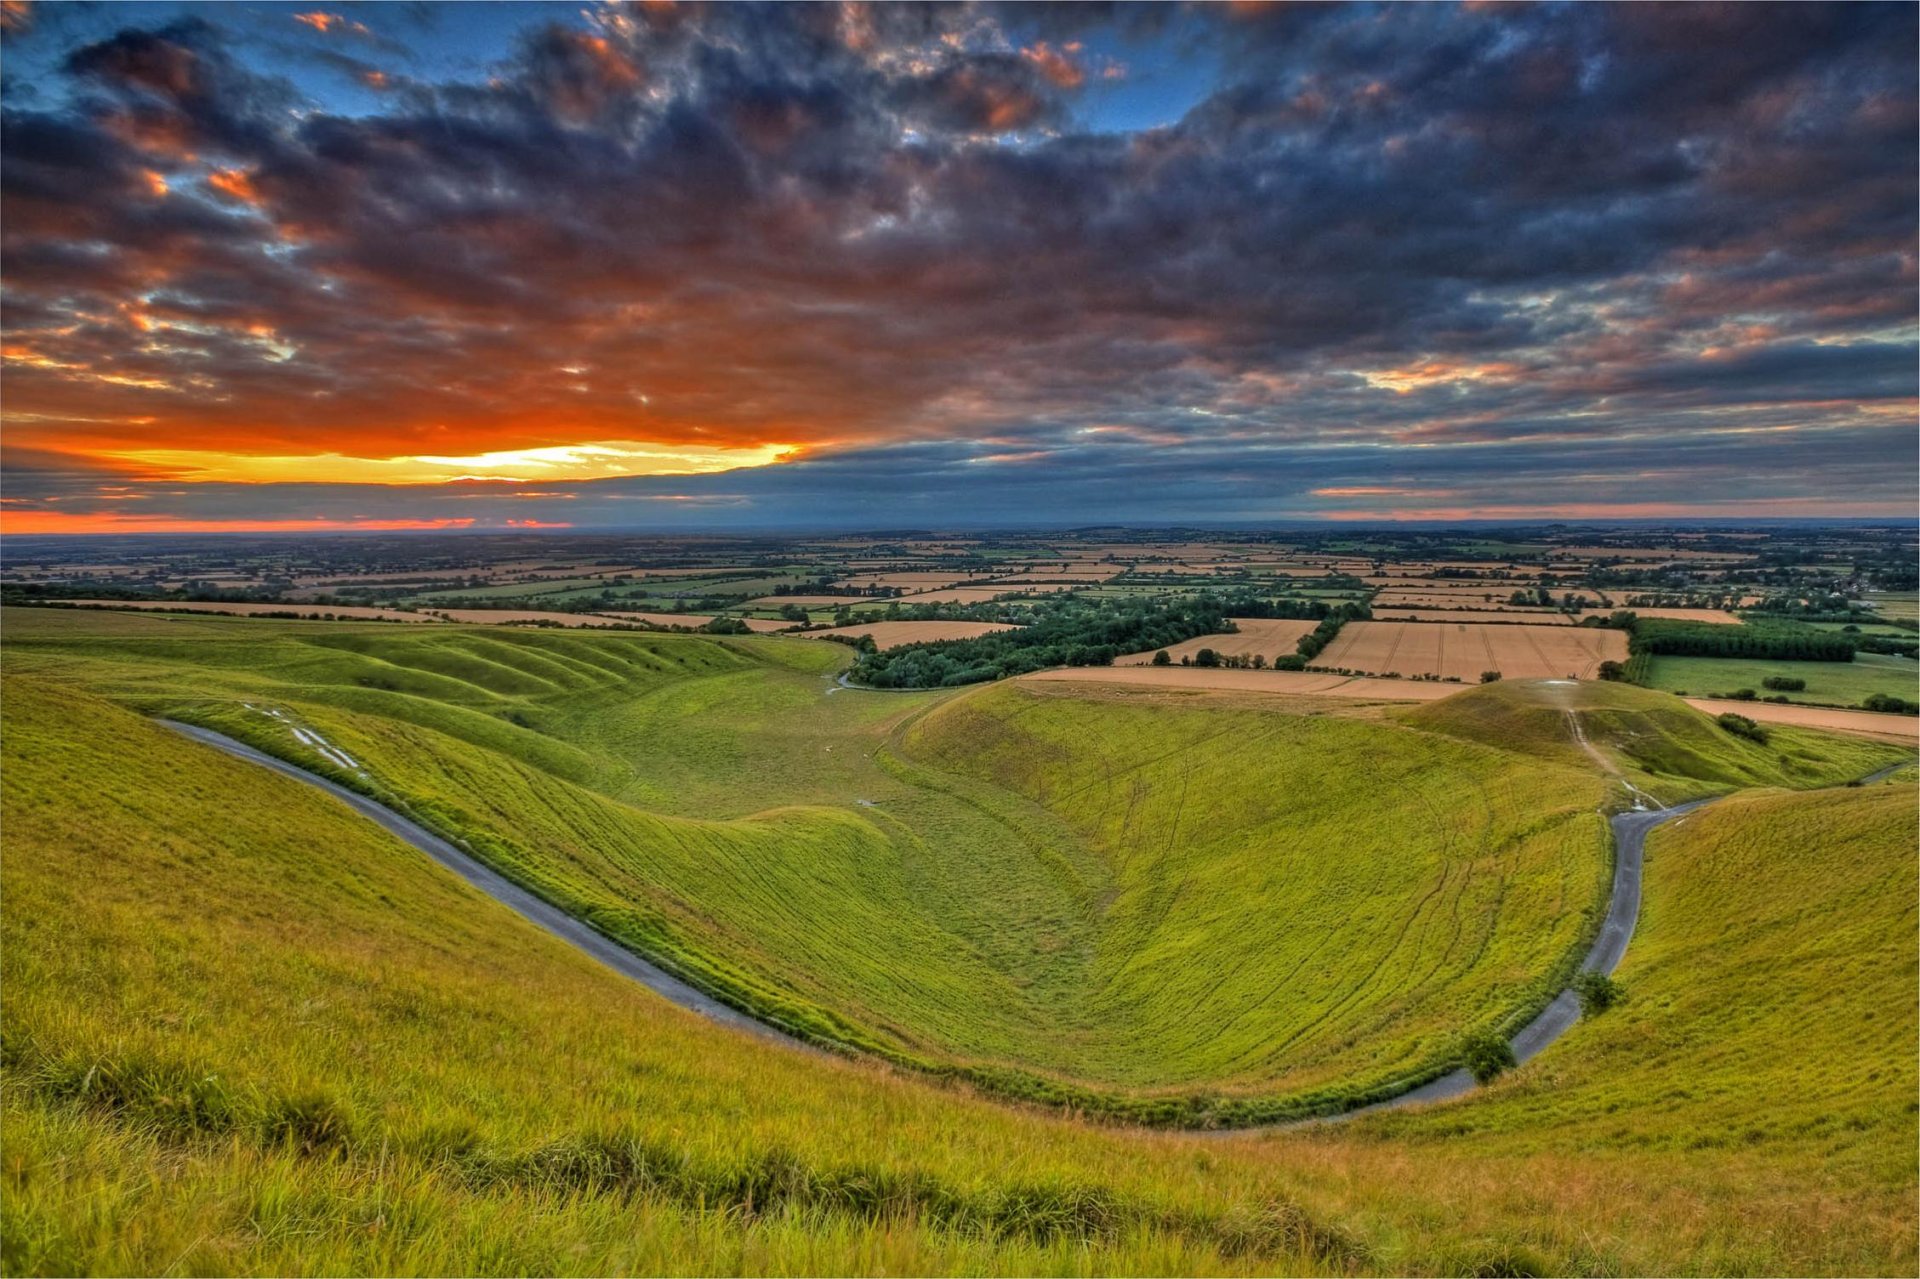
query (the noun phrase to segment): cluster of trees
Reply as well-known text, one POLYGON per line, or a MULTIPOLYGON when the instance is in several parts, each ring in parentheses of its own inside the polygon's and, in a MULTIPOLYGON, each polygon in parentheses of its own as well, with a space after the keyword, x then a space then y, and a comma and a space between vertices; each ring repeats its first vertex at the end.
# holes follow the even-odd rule
POLYGON ((1365 604, 1344 603, 1333 608, 1313 631, 1301 637, 1297 644, 1297 654, 1304 665, 1320 654, 1333 640, 1347 621, 1362 619, 1370 616, 1370 611, 1365 604))
POLYGON ((1035 607, 1031 623, 1020 628, 971 638, 914 644, 862 655, 848 672, 854 682, 876 688, 932 688, 983 682, 1056 666, 1109 666, 1117 655, 1167 647, 1201 635, 1233 630, 1218 598, 1204 595, 1181 601, 1161 602, 1127 599, 1047 601, 1035 607))
POLYGON ((1642 618, 1631 624, 1631 651, 1665 656, 1697 656, 1805 661, 1846 662, 1852 661, 1859 639, 1844 633, 1797 628, 1773 628, 1753 625, 1737 626, 1674 620, 1642 618))
POLYGON ((1910 715, 1920 714, 1920 703, 1882 693, 1876 693, 1866 698, 1862 704, 1865 710, 1910 715))

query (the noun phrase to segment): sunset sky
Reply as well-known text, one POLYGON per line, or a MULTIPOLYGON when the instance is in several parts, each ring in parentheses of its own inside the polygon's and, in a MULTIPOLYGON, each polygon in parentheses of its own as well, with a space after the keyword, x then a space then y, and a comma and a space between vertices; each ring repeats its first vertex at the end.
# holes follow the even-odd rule
POLYGON ((1223 6, 31 5, 5 0, 0 281, 4 284, 0 528, 8 532, 369 528, 919 526, 1190 520, 1912 516, 1916 500, 1916 6, 1223 6))

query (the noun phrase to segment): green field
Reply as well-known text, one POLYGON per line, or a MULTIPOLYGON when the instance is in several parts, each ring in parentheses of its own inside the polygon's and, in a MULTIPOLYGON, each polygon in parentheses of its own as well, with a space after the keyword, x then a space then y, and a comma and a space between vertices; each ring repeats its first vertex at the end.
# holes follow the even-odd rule
POLYGON ((673 1009, 522 922, 320 794, 180 739, 108 703, 46 678, 8 679, 3 796, 8 836, 0 949, 8 990, 0 1113, 0 1263, 8 1273, 553 1273, 757 1271, 791 1273, 1902 1273, 1914 1270, 1913 785, 1734 800, 1655 837, 1642 930, 1622 972, 1628 1001, 1483 1095, 1424 1115, 1385 1115, 1343 1127, 1209 1139, 1102 1129, 969 1097, 901 1074, 758 1043, 673 1009))
MULTIPOLYGON (((1312 707, 1050 692, 1022 683, 955 693, 874 696, 834 688, 843 650, 806 641, 471 628, 411 628, 19 611, 8 616, 7 670, 99 691, 141 711, 202 723, 304 764, 408 811, 538 893, 728 1001, 803 1035, 1020 1095, 1160 1123, 1239 1122, 1346 1104, 1450 1067, 1467 1032, 1516 1024, 1560 988, 1597 924, 1610 870, 1600 808, 1617 789, 1568 736, 1562 709, 1521 730, 1495 719, 1523 705, 1525 685, 1491 688, 1398 717, 1335 701, 1312 707), (347 753, 352 769, 296 739, 296 725, 347 753)), ((1595 739, 1615 740, 1608 716, 1654 710, 1661 733, 1633 738, 1639 784, 1668 793, 1843 780, 1899 756, 1892 748, 1783 732, 1768 748, 1739 742, 1680 705, 1638 690, 1593 687, 1583 695, 1595 739)))
POLYGON ((95 688, 140 709, 217 727, 400 805, 540 893, 731 1001, 811 1036, 925 1066, 962 1067, 990 1086, 1171 1122, 1327 1103, 1447 1066, 1464 1030, 1509 1021, 1546 997, 1590 931, 1608 872, 1598 808, 1606 785, 1577 759, 1543 765, 1369 714, 1294 714, 1042 695, 1011 685, 964 694, 874 695, 830 691, 841 649, 789 640, 286 624, 46 613, 9 618, 8 670, 95 688), (297 742, 276 708, 365 767, 345 771, 297 742), (1371 814, 1362 832, 1349 819, 1360 802, 1371 814), (1131 755, 1112 742, 1157 743, 1131 755))
POLYGON ((1836 706, 1857 706, 1874 693, 1886 694, 1914 701, 1920 694, 1920 662, 1894 655, 1857 653, 1851 662, 1805 662, 1750 659, 1657 656, 1650 659, 1647 678, 1648 686, 1664 691, 1699 696, 1723 695, 1742 689, 1752 689, 1763 696, 1785 696, 1792 702, 1836 706), (1764 688, 1762 681, 1770 675, 1805 679, 1804 691, 1779 693, 1764 688))

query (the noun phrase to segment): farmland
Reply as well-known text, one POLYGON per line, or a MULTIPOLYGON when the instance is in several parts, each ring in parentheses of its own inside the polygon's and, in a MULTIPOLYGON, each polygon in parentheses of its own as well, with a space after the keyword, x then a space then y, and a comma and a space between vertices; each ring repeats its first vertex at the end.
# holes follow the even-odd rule
MULTIPOLYGON (((1277 657, 1294 653, 1299 639, 1315 628, 1312 620, 1284 619, 1234 618, 1235 631, 1204 635, 1167 647, 1169 662, 1178 663, 1192 659, 1203 649, 1211 649, 1221 656, 1242 657, 1260 656, 1269 663, 1277 657)), ((1132 654, 1116 659, 1116 666, 1148 664, 1153 658, 1153 654, 1132 654)))
POLYGON ((1831 706, 1857 706, 1876 693, 1912 700, 1920 695, 1920 662, 1899 656, 1863 653, 1844 663, 1658 656, 1650 662, 1647 683, 1664 691, 1702 696, 1724 696, 1744 688, 1768 696, 1781 696, 1794 703, 1831 706), (1775 692, 1764 685, 1767 678, 1801 680, 1805 688, 1775 692))
POLYGON ((824 638, 851 638, 870 637, 878 649, 883 650, 908 644, 971 638, 1010 629, 1009 624, 982 622, 952 621, 881 621, 857 626, 825 629, 809 632, 810 636, 824 638))
POLYGON ((1593 678, 1601 662, 1627 660, 1627 637, 1617 632, 1580 628, 1509 626, 1470 623, 1430 624, 1399 622, 1358 622, 1344 628, 1334 643, 1315 660, 1319 666, 1372 673, 1444 679, 1477 680, 1482 672, 1496 671, 1509 678, 1593 678))

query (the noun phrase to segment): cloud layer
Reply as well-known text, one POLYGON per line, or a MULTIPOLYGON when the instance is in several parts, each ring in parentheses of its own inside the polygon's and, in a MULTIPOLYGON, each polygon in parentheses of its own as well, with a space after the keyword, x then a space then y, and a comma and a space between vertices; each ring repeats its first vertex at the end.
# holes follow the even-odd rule
POLYGON ((397 9, 126 10, 108 34, 19 25, 6 38, 47 70, 9 88, 1 134, 8 528, 416 517, 630 526, 684 521, 941 523, 952 518, 1160 519, 1521 512, 1851 514, 1911 511, 1915 495, 1915 10, 1907 4, 1152 8, 653 4, 592 10, 441 9, 440 26, 486 26, 490 53, 470 70, 425 64, 397 9), (469 458, 527 453, 519 484, 314 485, 314 458, 469 458), (593 481, 541 461, 612 441, 778 465, 715 474, 593 481), (1152 128, 1112 127, 1110 92, 1207 66, 1203 88, 1152 128), (235 483, 179 455, 253 457, 234 473, 287 484, 235 483))

